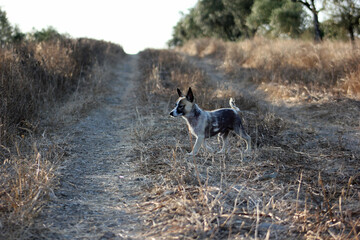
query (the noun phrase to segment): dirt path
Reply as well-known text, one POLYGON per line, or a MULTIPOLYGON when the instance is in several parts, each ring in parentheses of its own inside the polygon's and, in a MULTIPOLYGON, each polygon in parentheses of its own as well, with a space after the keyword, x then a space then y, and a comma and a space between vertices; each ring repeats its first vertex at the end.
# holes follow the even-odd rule
POLYGON ((134 117, 131 107, 131 101, 134 97, 133 89, 137 71, 137 55, 127 57, 120 65, 112 70, 115 76, 111 83, 112 93, 106 96, 102 102, 85 117, 73 125, 67 126, 63 131, 64 137, 68 138, 69 149, 69 156, 59 169, 60 179, 60 187, 55 191, 55 195, 40 217, 38 221, 46 230, 40 236, 47 239, 119 239, 136 238, 139 231, 140 222, 139 217, 131 206, 138 199, 135 189, 139 184, 134 169, 134 164, 127 154, 127 150, 131 123, 134 117))

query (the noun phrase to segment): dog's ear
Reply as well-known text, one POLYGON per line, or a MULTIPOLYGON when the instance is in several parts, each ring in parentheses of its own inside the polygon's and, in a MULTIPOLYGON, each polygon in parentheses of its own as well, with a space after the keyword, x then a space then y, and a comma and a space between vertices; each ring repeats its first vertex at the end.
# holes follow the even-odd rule
POLYGON ((190 86, 189 89, 187 93, 186 98, 188 101, 193 102, 194 101, 194 97, 190 86))
POLYGON ((183 97, 184 96, 179 88, 177 88, 177 92, 179 96, 179 97, 183 97))

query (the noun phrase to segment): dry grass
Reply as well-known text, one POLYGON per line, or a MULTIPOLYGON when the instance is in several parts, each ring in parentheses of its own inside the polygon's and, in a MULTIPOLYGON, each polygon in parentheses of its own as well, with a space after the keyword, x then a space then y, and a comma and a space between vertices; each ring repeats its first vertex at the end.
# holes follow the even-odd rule
POLYGON ((324 93, 341 94, 352 98, 359 99, 360 95, 359 90, 359 81, 356 77, 359 71, 360 55, 360 49, 348 42, 332 41, 326 41, 320 44, 316 44, 299 40, 269 40, 261 38, 255 38, 255 39, 243 41, 237 43, 231 42, 225 42, 214 39, 203 39, 191 41, 186 44, 180 50, 193 56, 204 57, 210 57, 218 59, 222 64, 222 69, 235 78, 247 78, 253 82, 266 84, 271 86, 275 85, 274 92, 278 87, 283 88, 277 94, 284 97, 307 95, 321 97, 324 93), (249 73, 244 77, 244 72, 249 73))
MULTIPOLYGON (((240 95, 234 90, 226 90, 219 86, 214 86, 202 70, 189 63, 184 55, 170 51, 148 50, 140 54, 141 84, 145 84, 146 94, 141 90, 142 96, 137 105, 137 119, 133 127, 133 153, 140 162, 138 171, 148 179, 148 193, 140 206, 146 219, 147 238, 168 239, 202 239, 206 238, 225 239, 295 239, 299 238, 320 239, 358 239, 360 230, 359 193, 360 173, 359 152, 347 149, 341 139, 329 139, 318 128, 282 117, 272 110, 272 107, 247 96, 240 95), (204 149, 195 157, 190 157, 185 154, 191 150, 194 140, 189 134, 182 119, 169 119, 168 114, 177 97, 175 89, 179 87, 185 90, 189 85, 194 86, 195 97, 200 106, 206 109, 227 106, 228 97, 233 96, 238 100, 237 105, 242 109, 245 128, 251 136, 255 150, 249 156, 243 153, 244 143, 234 136, 231 138, 230 149, 227 155, 212 153, 204 149)), ((338 109, 347 102, 340 102, 321 107, 338 109)), ((207 141, 215 150, 219 149, 217 138, 207 141)), ((351 123, 358 121, 352 118, 351 123)))
POLYGON ((104 42, 87 39, 81 39, 75 40, 67 39, 40 43, 26 42, 12 46, 2 46, 0 53, 0 166, 0 238, 9 239, 29 238, 26 234, 32 223, 32 219, 50 197, 56 181, 55 170, 64 153, 64 143, 49 137, 48 133, 62 121, 64 117, 73 115, 74 111, 85 108, 96 90, 100 88, 106 65, 125 55, 121 47, 104 42), (70 107, 75 103, 69 101, 76 101, 76 106, 70 107))
POLYGON ((148 49, 140 53, 140 57, 139 64, 141 72, 141 76, 143 79, 145 98, 149 93, 153 94, 155 93, 160 94, 169 95, 171 90, 177 87, 183 87, 193 85, 195 89, 204 82, 205 75, 193 67, 178 53, 171 51, 161 51, 148 49))
POLYGON ((1 177, 0 207, 1 214, 0 225, 0 235, 5 239, 17 239, 28 238, 27 233, 27 228, 31 226, 32 220, 40 211, 50 196, 54 197, 53 190, 56 180, 55 171, 57 165, 62 158, 64 151, 58 143, 52 142, 48 139, 35 139, 31 137, 20 138, 15 142, 16 153, 12 153, 8 148, 8 153, 10 157, 3 161, 0 173, 1 177))
POLYGON ((113 62, 113 58, 125 54, 121 48, 105 42, 86 39, 71 40, 67 40, 41 43, 26 42, 16 46, 6 46, 1 49, 0 56, 1 83, 0 94, 1 101, 0 108, 0 144, 5 144, 12 141, 13 134, 16 133, 18 125, 24 120, 30 120, 38 114, 41 107, 49 107, 53 102, 65 100, 69 95, 81 88, 91 88, 95 81, 92 77, 94 66, 104 66, 104 60, 107 55, 109 60, 113 62))

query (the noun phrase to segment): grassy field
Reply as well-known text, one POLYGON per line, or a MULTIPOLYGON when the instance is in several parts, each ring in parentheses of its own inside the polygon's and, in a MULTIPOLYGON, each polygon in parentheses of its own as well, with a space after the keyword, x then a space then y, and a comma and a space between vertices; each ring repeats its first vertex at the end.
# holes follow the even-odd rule
MULTIPOLYGON (((236 43, 225 43, 217 40, 204 39, 191 42, 177 51, 163 50, 146 50, 140 53, 139 67, 141 71, 137 108, 137 120, 133 127, 133 153, 140 162, 138 171, 147 177, 148 191, 140 207, 146 217, 148 231, 146 237, 165 239, 174 238, 191 239, 195 238, 236 239, 295 239, 299 238, 318 239, 358 239, 360 228, 360 204, 359 185, 360 181, 359 120, 359 80, 355 76, 359 69, 360 52, 347 43, 327 42, 320 44, 290 40, 271 40, 259 39, 236 43), (190 85, 194 90, 195 100, 203 109, 226 107, 230 96, 235 98, 242 112, 245 128, 251 137, 254 150, 248 155, 243 153, 244 143, 233 135, 228 154, 217 154, 203 150, 195 157, 186 156, 194 142, 183 120, 170 118, 169 113, 177 99, 176 86, 186 91, 190 85)), ((215 138, 207 142, 216 150, 220 147, 215 138)))
POLYGON ((278 94, 277 98, 281 97, 288 98, 295 95, 298 96, 302 94, 319 95, 319 99, 324 95, 340 95, 355 99, 360 99, 360 84, 357 76, 359 75, 360 49, 346 42, 336 41, 325 41, 320 44, 297 40, 269 40, 261 38, 256 38, 252 40, 248 40, 236 43, 223 41, 214 39, 202 39, 191 41, 178 50, 192 56, 203 57, 210 57, 221 61, 219 67, 228 74, 236 78, 244 78, 244 73, 249 72, 251 76, 246 76, 252 81, 259 84, 263 84, 270 83, 277 86, 284 84, 287 90, 281 89, 278 94))
POLYGON ((88 39, 63 39, 46 42, 26 42, 16 45, 3 45, 0 51, 0 163, 0 236, 7 238, 19 238, 21 233, 32 224, 32 220, 53 193, 53 188, 57 178, 55 169, 65 153, 64 144, 51 138, 51 132, 57 128, 66 118, 74 120, 93 103, 94 92, 99 91, 102 87, 102 81, 105 77, 104 72, 107 65, 126 55, 120 46, 105 42, 88 39))
MULTIPOLYGON (((189 42, 181 48, 172 50, 145 50, 132 58, 131 66, 120 69, 112 68, 119 76, 114 78, 112 84, 134 80, 131 84, 136 99, 125 113, 136 116, 131 126, 120 126, 131 132, 131 142, 118 152, 108 146, 118 161, 124 157, 137 167, 132 176, 122 173, 118 177, 109 170, 108 175, 126 185, 128 181, 137 199, 114 199, 114 206, 129 208, 142 221, 134 225, 143 239, 358 239, 360 232, 360 147, 360 101, 360 84, 358 76, 360 64, 360 51, 349 43, 339 42, 325 42, 318 44, 294 40, 269 40, 257 38, 233 44, 212 39, 200 39, 189 42), (245 129, 252 139, 253 152, 244 154, 245 143, 235 136, 230 136, 228 154, 217 154, 202 148, 194 158, 186 155, 192 148, 195 139, 190 135, 183 119, 168 116, 177 98, 176 87, 185 91, 191 86, 194 92, 196 103, 203 109, 209 110, 228 106, 229 97, 234 97, 240 110, 245 129), (138 59, 138 73, 134 71, 138 59)), ((58 184, 58 164, 68 152, 65 143, 51 137, 51 132, 63 123, 81 119, 101 95, 106 95, 102 90, 106 85, 109 64, 126 59, 121 47, 100 41, 79 39, 44 43, 30 43, 2 48, 0 54, 1 86, 0 91, 0 237, 12 239, 25 238, 27 229, 49 199, 54 197, 54 186, 58 184)), ((206 141, 216 151, 221 148, 216 137, 206 141)), ((111 106, 122 114, 125 110, 119 107, 125 99, 111 106)), ((73 212, 80 225, 83 220, 73 212)), ((32 229, 30 236, 36 236, 37 230, 32 229)), ((122 191, 115 181, 115 190, 122 191)), ((76 195, 86 205, 86 199, 76 195)), ((128 92, 123 96, 132 96, 133 92, 128 92)), ((116 235, 112 232, 104 236, 116 235)))

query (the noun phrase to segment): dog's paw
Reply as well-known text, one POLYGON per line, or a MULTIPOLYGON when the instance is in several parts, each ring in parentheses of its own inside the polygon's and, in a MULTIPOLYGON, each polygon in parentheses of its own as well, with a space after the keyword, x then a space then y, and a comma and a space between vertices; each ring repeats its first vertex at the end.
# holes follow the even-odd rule
POLYGON ((211 153, 215 153, 215 150, 211 147, 209 145, 205 145, 206 150, 210 152, 211 153))
POLYGON ((186 156, 194 156, 197 155, 192 152, 188 153, 186 153, 186 156))
POLYGON ((249 155, 253 152, 252 151, 251 149, 247 149, 247 151, 246 149, 244 153, 249 155))

